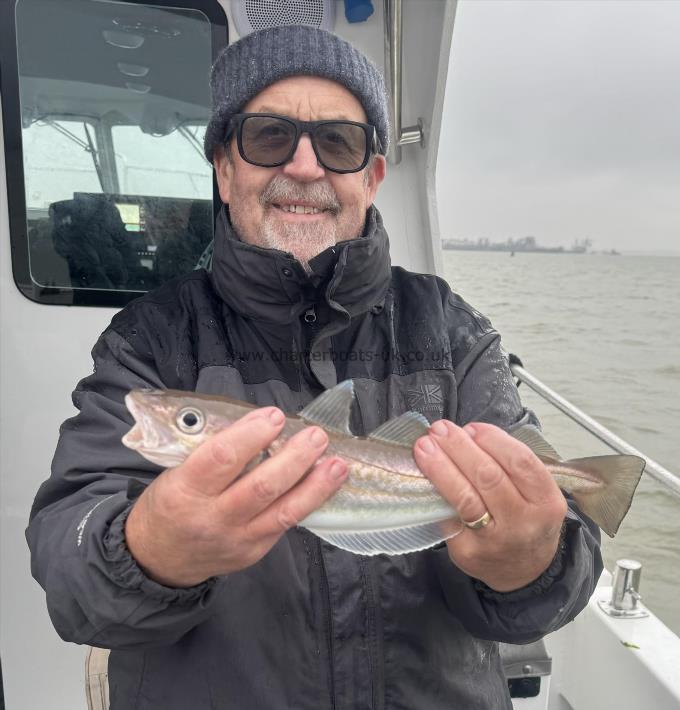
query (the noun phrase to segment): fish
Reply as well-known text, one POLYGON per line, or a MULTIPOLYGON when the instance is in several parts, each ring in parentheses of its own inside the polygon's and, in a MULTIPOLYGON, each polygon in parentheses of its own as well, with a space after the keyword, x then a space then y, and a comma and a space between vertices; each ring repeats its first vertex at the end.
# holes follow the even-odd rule
MULTIPOLYGON (((429 548, 460 533, 466 527, 459 515, 418 468, 412 454, 413 443, 428 431, 430 423, 421 413, 410 411, 389 420, 365 437, 353 435, 349 425, 355 389, 352 380, 345 380, 317 397, 296 415, 287 415, 282 432, 261 456, 273 456, 297 432, 310 425, 320 425, 326 432, 330 441, 323 457, 340 457, 348 463, 349 475, 344 484, 329 500, 298 524, 335 546, 359 555, 402 554, 429 548)), ((122 439, 123 444, 157 465, 167 468, 179 465, 204 441, 258 406, 232 398, 173 390, 150 390, 136 389, 126 395, 125 402, 136 423, 122 439)), ((561 489, 573 497, 580 509, 611 537, 615 535, 630 506, 645 465, 644 458, 628 455, 608 455, 562 460, 536 427, 523 425, 507 432, 528 446, 545 465, 561 489)), ((263 458, 258 458, 249 464, 248 471, 263 458)))

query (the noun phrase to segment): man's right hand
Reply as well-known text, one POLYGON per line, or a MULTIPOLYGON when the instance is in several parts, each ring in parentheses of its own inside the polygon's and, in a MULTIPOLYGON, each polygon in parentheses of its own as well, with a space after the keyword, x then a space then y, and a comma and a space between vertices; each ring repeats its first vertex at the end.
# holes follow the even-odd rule
POLYGON ((273 442, 283 428, 285 417, 278 408, 268 407, 255 410, 203 443, 181 465, 163 472, 146 488, 131 510, 126 523, 125 532, 128 549, 147 575, 159 583, 173 587, 190 587, 212 577, 246 568, 261 559, 284 533, 320 506, 340 488, 347 475, 347 464, 339 458, 326 458, 316 463, 327 447, 328 437, 319 426, 308 427, 289 439, 281 450, 239 478, 246 465, 273 442))

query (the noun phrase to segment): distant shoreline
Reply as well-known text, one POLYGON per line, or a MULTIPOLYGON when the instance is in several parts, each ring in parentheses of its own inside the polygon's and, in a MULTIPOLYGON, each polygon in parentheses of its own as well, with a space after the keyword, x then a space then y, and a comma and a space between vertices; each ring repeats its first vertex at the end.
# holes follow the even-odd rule
MULTIPOLYGON (((586 246, 579 246, 567 249, 561 246, 551 247, 535 245, 496 243, 491 244, 461 243, 442 240, 442 248, 446 250, 473 251, 495 252, 524 253, 548 253, 571 254, 583 254, 588 253, 586 246)), ((618 255, 618 252, 613 251, 609 253, 618 255)))
POLYGON ((634 250, 598 250, 570 249, 562 247, 553 247, 513 248, 504 244, 484 246, 473 244, 459 244, 451 245, 442 240, 442 249, 446 251, 468 251, 483 252, 504 253, 517 255, 537 253, 542 254, 581 254, 593 256, 646 256, 680 258, 680 251, 666 250, 652 250, 648 251, 634 250))

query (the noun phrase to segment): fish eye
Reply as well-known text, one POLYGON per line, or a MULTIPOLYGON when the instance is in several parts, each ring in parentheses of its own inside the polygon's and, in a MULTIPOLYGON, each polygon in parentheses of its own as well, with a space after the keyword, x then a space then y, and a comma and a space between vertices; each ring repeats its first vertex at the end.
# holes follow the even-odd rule
POLYGON ((188 434, 197 434, 204 428, 205 422, 203 413, 198 409, 191 407, 185 407, 177 413, 176 423, 181 432, 188 434))

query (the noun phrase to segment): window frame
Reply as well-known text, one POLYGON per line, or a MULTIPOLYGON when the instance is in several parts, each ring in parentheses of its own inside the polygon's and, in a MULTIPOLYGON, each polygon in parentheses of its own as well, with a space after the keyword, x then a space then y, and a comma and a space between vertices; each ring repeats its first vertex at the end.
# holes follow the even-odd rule
MULTIPOLYGON (((13 280, 20 293, 33 302, 48 305, 71 305, 93 307, 122 307, 145 291, 109 290, 88 288, 42 287, 31 278, 27 217, 18 66, 18 52, 16 32, 16 0, 0 4, 0 96, 2 100, 2 117, 12 271, 13 280)), ((163 8, 196 10, 202 12, 210 22, 211 62, 215 61, 219 53, 229 43, 229 29, 226 13, 217 0, 122 0, 128 5, 151 5, 163 8)), ((213 175, 213 221, 221 203, 215 179, 213 175)))

